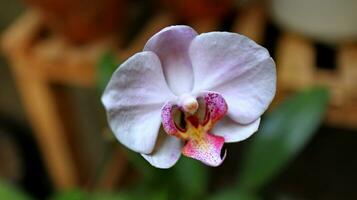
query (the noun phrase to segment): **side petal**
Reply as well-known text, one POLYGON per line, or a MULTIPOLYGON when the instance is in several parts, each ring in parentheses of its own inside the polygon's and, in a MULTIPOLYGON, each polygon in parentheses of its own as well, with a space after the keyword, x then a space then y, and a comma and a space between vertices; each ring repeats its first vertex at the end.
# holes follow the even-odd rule
POLYGON ((212 32, 198 35, 191 43, 189 53, 193 68, 195 84, 194 87, 194 92, 205 90, 215 91, 221 93, 229 106, 228 114, 233 120, 239 123, 246 124, 250 123, 258 119, 263 112, 265 111, 275 95, 276 85, 276 74, 275 63, 271 58, 267 50, 246 37, 235 33, 221 32, 212 32))
POLYGON ((173 136, 170 136, 166 134, 162 131, 160 131, 158 140, 154 150, 151 154, 142 154, 143 157, 153 166, 159 168, 166 169, 172 167, 179 159, 181 155, 181 152, 182 144, 181 140, 173 136))
POLYGON ((222 159, 221 156, 221 152, 224 142, 224 138, 220 136, 216 136, 209 133, 206 133, 202 139, 198 140, 189 140, 185 145, 182 150, 182 153, 186 156, 196 159, 202 162, 207 165, 212 166, 219 166, 224 160, 226 155, 226 151, 223 157, 222 159))
POLYGON ((160 59, 162 64, 165 77, 168 84, 172 91, 177 95, 190 92, 192 90, 193 84, 192 66, 188 54, 188 49, 191 42, 193 38, 197 36, 197 33, 191 28, 187 26, 180 25, 176 26, 172 26, 165 28, 150 38, 144 47, 144 51, 152 51, 156 53, 160 59))
POLYGON ((218 122, 214 128, 211 132, 215 135, 223 137, 227 143, 234 142, 238 142, 244 140, 248 138, 257 131, 260 123, 260 118, 249 124, 244 125, 240 124, 239 124, 231 119, 227 116, 226 116, 218 122))
POLYGON ((144 153, 151 153, 155 144, 161 122, 161 108, 165 101, 174 98, 165 81, 159 59, 153 52, 142 52, 134 55, 121 65, 114 73, 105 90, 102 97, 102 102, 107 112, 108 121, 111 128, 118 140, 124 145, 137 152, 144 153))

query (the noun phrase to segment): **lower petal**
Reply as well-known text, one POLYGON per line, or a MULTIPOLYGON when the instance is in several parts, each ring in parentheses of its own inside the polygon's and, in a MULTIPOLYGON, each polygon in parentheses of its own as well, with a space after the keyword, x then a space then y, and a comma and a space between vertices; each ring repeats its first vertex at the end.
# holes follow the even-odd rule
POLYGON ((182 143, 181 140, 175 137, 167 135, 161 130, 160 129, 159 137, 156 144, 154 151, 150 154, 141 154, 149 163, 155 167, 165 169, 172 167, 178 160, 180 158, 181 154, 182 143))
POLYGON ((226 152, 223 157, 222 159, 221 156, 221 152, 224 142, 224 138, 220 136, 217 136, 207 133, 201 139, 197 140, 189 140, 183 148, 182 153, 186 156, 196 159, 208 165, 213 166, 218 166, 222 163, 225 158, 226 152))

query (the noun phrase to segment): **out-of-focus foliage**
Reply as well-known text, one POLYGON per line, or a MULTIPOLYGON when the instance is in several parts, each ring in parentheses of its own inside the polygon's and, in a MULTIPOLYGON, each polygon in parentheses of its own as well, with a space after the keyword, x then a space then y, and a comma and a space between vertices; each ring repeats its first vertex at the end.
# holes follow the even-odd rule
POLYGON ((243 191, 238 190, 234 187, 229 189, 228 189, 220 192, 211 196, 209 199, 210 200, 259 200, 262 198, 260 198, 255 194, 251 193, 247 193, 243 191))
POLYGON ((87 198, 88 194, 87 194, 83 191, 75 189, 71 190, 62 192, 57 194, 53 197, 52 196, 51 200, 82 200, 87 198))
POLYGON ((301 92, 291 97, 279 105, 262 120, 259 132, 256 133, 246 152, 242 170, 239 177, 238 184, 227 190, 213 196, 210 200, 231 200, 235 199, 248 200, 254 200, 259 199, 257 193, 263 187, 287 165, 291 160, 295 158, 298 154, 308 142, 315 132, 321 122, 327 107, 329 97, 327 89, 321 88, 313 88, 301 92))
POLYGON ((0 182, 0 199, 9 200, 29 200, 33 199, 31 198, 24 193, 23 191, 18 188, 14 186, 1 181, 0 182))
POLYGON ((142 179, 133 192, 136 194, 143 194, 142 199, 144 196, 146 200, 149 196, 162 194, 160 199, 174 199, 183 200, 203 199, 207 191, 209 181, 208 168, 197 161, 183 156, 174 167, 169 170, 157 169, 149 165, 139 154, 131 152, 126 152, 131 162, 132 162, 142 175, 142 179))
POLYGON ((183 157, 182 157, 180 161, 174 168, 177 183, 181 191, 183 191, 185 194, 186 199, 200 199, 206 194, 208 185, 208 174, 207 167, 196 161, 189 158, 183 157))
POLYGON ((267 114, 266 118, 263 120, 259 131, 254 138, 245 155, 245 160, 239 182, 239 188, 249 191, 257 191, 272 179, 276 175, 298 154, 313 135, 320 124, 324 115, 328 102, 328 90, 321 88, 314 88, 299 93, 279 105, 275 110, 267 114))
POLYGON ((92 193, 86 192, 83 191, 78 189, 73 189, 75 190, 71 190, 60 192, 52 197, 51 200, 134 200, 138 199, 131 195, 128 195, 124 193, 114 193, 96 192, 92 193))

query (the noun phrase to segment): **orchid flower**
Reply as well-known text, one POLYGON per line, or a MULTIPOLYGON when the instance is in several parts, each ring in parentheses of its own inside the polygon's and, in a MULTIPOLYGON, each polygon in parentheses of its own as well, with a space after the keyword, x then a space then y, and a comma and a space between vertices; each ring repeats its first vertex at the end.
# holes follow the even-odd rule
POLYGON ((227 152, 221 153, 224 143, 243 141, 257 131, 261 116, 273 99, 276 89, 276 73, 275 64, 267 50, 246 37, 237 33, 223 32, 209 32, 198 35, 190 26, 177 25, 164 28, 149 39, 142 52, 137 53, 124 62, 114 73, 101 98, 106 110, 109 124, 116 137, 123 145, 132 150, 139 153, 152 165, 159 168, 170 168, 176 163, 182 154, 200 161, 210 166, 219 166, 223 161, 227 152))

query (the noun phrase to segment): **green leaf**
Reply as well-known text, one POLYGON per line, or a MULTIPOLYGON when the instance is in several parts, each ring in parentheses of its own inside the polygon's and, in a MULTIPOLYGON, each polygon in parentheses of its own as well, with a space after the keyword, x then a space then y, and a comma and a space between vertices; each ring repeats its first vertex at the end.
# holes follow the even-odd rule
POLYGON ((163 189, 159 189, 155 191, 153 191, 153 194, 149 197, 151 198, 141 198, 143 199, 158 200, 167 200, 169 199, 168 195, 169 197, 169 194, 167 190, 163 189))
POLYGON ((185 195, 183 199, 199 199, 205 194, 208 184, 208 171, 207 167, 200 163, 195 160, 182 156, 178 163, 177 163, 173 169, 175 173, 175 177, 176 183, 179 187, 181 195, 185 195))
POLYGON ((29 200, 33 199, 31 198, 21 190, 13 185, 8 184, 4 182, 0 181, 0 199, 18 200, 29 200))
POLYGON ((118 63, 114 54, 110 52, 106 52, 100 59, 97 67, 98 69, 98 89, 99 87, 100 91, 104 91, 105 88, 111 76, 116 69, 118 65, 118 63))
POLYGON ((138 200, 138 198, 135 198, 135 194, 124 193, 120 192, 96 192, 92 194, 90 194, 90 198, 87 199, 89 200, 138 200))
POLYGON ((260 127, 260 131, 256 134, 248 148, 244 158, 243 167, 241 172, 239 188, 248 191, 257 191, 267 183, 285 167, 291 160, 295 158, 305 145, 311 138, 320 124, 324 115, 328 102, 328 91, 323 88, 314 88, 299 93, 279 105, 276 109, 269 113, 263 121, 260 127))
POLYGON ((140 172, 143 177, 141 178, 145 179, 143 183, 147 184, 147 181, 152 181, 152 179, 159 178, 164 171, 165 170, 159 169, 158 169, 150 165, 140 154, 127 149, 124 149, 125 154, 127 158, 134 167, 140 172))
POLYGON ((95 191, 90 193, 80 189, 72 189, 74 190, 69 190, 60 192, 51 198, 51 200, 139 200, 138 195, 125 192, 105 192, 95 191))
POLYGON ((219 192, 220 193, 214 195, 209 198, 209 200, 258 200, 260 199, 256 196, 252 194, 248 193, 244 193, 243 191, 239 191, 231 189, 227 190, 226 190, 219 192))
POLYGON ((60 192, 54 195, 51 199, 52 200, 87 200, 90 195, 87 193, 81 190, 77 189, 71 189, 73 190, 68 190, 60 192))

